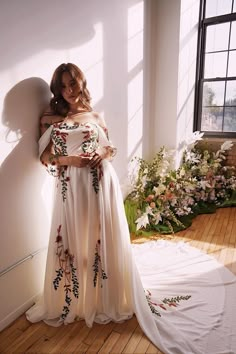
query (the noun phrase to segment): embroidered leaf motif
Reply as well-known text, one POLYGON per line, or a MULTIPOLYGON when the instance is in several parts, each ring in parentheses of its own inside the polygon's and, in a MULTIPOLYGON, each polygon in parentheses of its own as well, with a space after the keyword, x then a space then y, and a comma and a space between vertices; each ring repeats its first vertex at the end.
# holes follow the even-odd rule
POLYGON ((53 281, 54 288, 56 291, 59 286, 59 283, 62 279, 64 271, 61 267, 59 270, 56 270, 57 275, 56 277, 53 281))
POLYGON ((55 152, 58 154, 63 155, 67 155, 66 137, 68 136, 68 133, 60 131, 60 128, 54 128, 51 133, 51 138, 54 145, 55 152))
POLYGON ((97 168, 91 168, 90 171, 93 177, 92 183, 95 193, 98 193, 99 191, 99 181, 97 168))
POLYGON ((66 198, 67 187, 69 180, 70 182, 70 177, 66 176, 66 170, 68 170, 64 167, 63 166, 61 173, 60 179, 61 183, 61 190, 63 202, 65 202, 66 198))
POLYGON ((167 298, 163 299, 162 302, 169 305, 170 306, 175 306, 173 305, 177 306, 178 303, 182 300, 187 300, 191 298, 191 295, 185 295, 187 296, 182 296, 172 297, 171 299, 167 298))
POLYGON ((54 288, 56 291, 59 287, 60 283, 64 277, 65 304, 63 308, 61 316, 61 320, 64 320, 67 316, 70 310, 69 308, 72 301, 71 292, 75 298, 79 299, 79 283, 77 278, 76 269, 74 265, 74 256, 70 253, 68 249, 64 249, 62 236, 61 235, 61 225, 58 226, 56 239, 57 247, 56 255, 58 256, 59 268, 58 270, 55 270, 56 276, 53 282, 54 288))
MULTIPOLYGON (((100 279, 103 280, 108 279, 108 278, 105 272, 102 267, 102 265, 100 253, 100 240, 98 240, 95 249, 95 258, 93 266, 94 275, 93 284, 94 282, 94 287, 96 287, 98 278, 99 273, 100 275, 100 279)), ((101 281, 101 283, 101 288, 103 285, 101 281)))
POLYGON ((146 297, 147 301, 152 313, 160 317, 161 317, 161 315, 154 306, 155 304, 151 300, 151 292, 148 290, 146 290, 146 297))
POLYGON ((159 311, 157 311, 156 307, 159 307, 164 310, 168 310, 168 307, 176 307, 178 306, 180 301, 185 300, 189 300, 191 297, 191 295, 182 296, 178 296, 170 298, 165 298, 159 303, 154 303, 151 299, 151 293, 149 290, 145 290, 147 301, 152 313, 156 314, 157 316, 161 317, 161 315, 159 311))
POLYGON ((73 286, 72 291, 75 297, 78 298, 79 296, 79 284, 77 278, 76 272, 76 268, 73 265, 73 263, 71 263, 72 280, 73 286))

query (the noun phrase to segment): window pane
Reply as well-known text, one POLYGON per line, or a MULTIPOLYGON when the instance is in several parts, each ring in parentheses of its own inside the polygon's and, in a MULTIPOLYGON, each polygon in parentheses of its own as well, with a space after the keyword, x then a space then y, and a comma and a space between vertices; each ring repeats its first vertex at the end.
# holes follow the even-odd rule
POLYGON ((205 56, 205 60, 204 77, 207 78, 225 77, 226 75, 227 54, 227 52, 222 52, 220 53, 216 53, 206 54, 205 56))
POLYGON ((210 82, 204 83, 203 90, 203 106, 214 106, 212 105, 220 106, 224 104, 224 95, 225 85, 225 81, 222 81, 218 82, 210 82))
POLYGON ((229 58, 228 75, 227 74, 228 77, 232 76, 236 76, 236 64, 235 66, 236 60, 236 51, 233 51, 229 53, 229 58))
POLYGON ((236 12, 236 1, 234 1, 234 3, 233 12, 236 12))
POLYGON ((219 107, 211 107, 209 108, 203 108, 202 113, 202 119, 201 126, 201 130, 206 131, 216 131, 221 132, 222 130, 223 112, 223 108, 219 107))
POLYGON ((232 1, 233 0, 206 0, 206 7, 205 18, 222 15, 224 14, 231 13, 232 1))
POLYGON ((236 81, 228 81, 226 85, 226 100, 225 104, 226 106, 231 105, 235 105, 236 107, 236 81))
POLYGON ((206 52, 209 52, 223 50, 227 50, 228 48, 229 34, 230 23, 222 23, 224 24, 212 25, 207 27, 206 42, 206 52))
POLYGON ((236 49, 236 21, 233 21, 231 27, 231 32, 230 45, 230 49, 236 49))
POLYGON ((225 108, 224 119, 224 126, 223 131, 226 132, 236 132, 236 107, 232 107, 228 108, 225 108))

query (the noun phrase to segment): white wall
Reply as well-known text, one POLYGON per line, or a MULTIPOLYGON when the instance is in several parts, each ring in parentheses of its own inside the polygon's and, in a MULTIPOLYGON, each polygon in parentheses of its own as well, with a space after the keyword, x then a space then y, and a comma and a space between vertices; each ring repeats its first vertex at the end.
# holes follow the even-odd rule
POLYGON ((153 39, 153 53, 152 53, 156 60, 155 72, 152 74, 155 81, 154 93, 151 97, 154 101, 154 130, 153 128, 154 152, 164 145, 170 148, 175 148, 176 144, 176 132, 177 100, 178 74, 179 31, 180 20, 180 0, 152 0, 152 7, 153 39))
POLYGON ((152 149, 153 153, 158 151, 161 146, 177 149, 176 165, 178 165, 181 155, 182 147, 187 137, 193 130, 193 117, 195 85, 196 58, 197 50, 197 39, 199 8, 199 0, 147 0, 147 6, 151 20, 148 28, 149 32, 149 40, 147 44, 149 48, 149 73, 147 73, 150 83, 148 94, 145 101, 147 109, 149 112, 152 135, 150 137, 152 149))
MULTIPOLYGON (((1 43, 0 72, 1 89, 0 94, 0 110, 1 114, 0 133, 0 207, 1 223, 0 274, 14 264, 47 245, 50 223, 50 203, 47 199, 47 188, 51 183, 42 167, 38 161, 37 152, 38 126, 39 117, 47 103, 50 96, 48 85, 54 69, 63 62, 74 62, 85 72, 93 99, 94 108, 103 113, 107 121, 112 139, 119 151, 114 164, 121 182, 126 180, 129 159, 138 154, 142 155, 144 150, 148 152, 148 138, 149 132, 146 126, 144 137, 143 110, 143 0, 89 0, 85 1, 79 0, 41 0, 1 1, 0 22, 1 43)), ((46 251, 42 251, 32 258, 17 266, 0 277, 1 300, 0 307, 0 329, 8 324, 28 307, 42 287, 46 255, 46 251)))
POLYGON ((182 156, 182 149, 188 137, 193 131, 194 109, 195 82, 196 70, 197 48, 198 26, 200 0, 182 0, 181 3, 180 26, 179 45, 179 60, 178 83, 178 96, 177 119, 176 133, 177 135, 176 145, 177 151, 177 166, 182 156))

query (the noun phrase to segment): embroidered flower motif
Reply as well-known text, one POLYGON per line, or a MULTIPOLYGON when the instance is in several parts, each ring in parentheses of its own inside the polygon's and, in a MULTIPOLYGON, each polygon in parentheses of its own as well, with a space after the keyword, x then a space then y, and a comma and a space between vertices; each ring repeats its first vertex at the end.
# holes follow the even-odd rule
POLYGON ((61 155, 67 155, 67 152, 66 139, 68 135, 68 133, 67 132, 63 132, 58 128, 59 129, 54 128, 51 133, 51 138, 54 145, 54 149, 56 154, 61 155))
POLYGON ((61 316, 61 320, 64 320, 67 316, 70 310, 69 308, 72 301, 71 293, 73 293, 74 297, 77 298, 79 297, 79 283, 77 278, 76 269, 74 266, 74 256, 70 253, 68 248, 64 250, 61 233, 61 226, 60 224, 57 230, 57 235, 56 239, 57 247, 56 255, 58 256, 59 269, 55 270, 56 276, 53 281, 54 289, 57 290, 63 277, 64 277, 65 304, 61 316))
POLYGON ((165 298, 159 302, 157 303, 153 302, 151 298, 152 295, 150 291, 146 289, 145 292, 147 301, 152 313, 160 317, 161 317, 161 315, 159 311, 157 309, 158 307, 166 311, 168 310, 168 307, 176 307, 178 306, 180 301, 184 300, 188 300, 192 297, 190 295, 182 296, 178 296, 170 298, 165 298))

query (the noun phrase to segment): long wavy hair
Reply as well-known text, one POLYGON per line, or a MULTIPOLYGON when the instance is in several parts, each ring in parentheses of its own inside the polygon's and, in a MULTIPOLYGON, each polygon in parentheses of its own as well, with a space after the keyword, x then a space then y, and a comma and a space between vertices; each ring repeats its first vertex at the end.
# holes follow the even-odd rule
POLYGON ((68 72, 71 76, 77 83, 80 90, 79 98, 81 104, 81 108, 86 111, 92 111, 92 107, 90 105, 91 97, 88 89, 87 88, 87 84, 85 76, 81 70, 74 64, 70 63, 64 63, 58 66, 53 74, 52 79, 50 85, 50 89, 53 95, 53 96, 50 102, 50 107, 53 113, 63 116, 67 116, 69 109, 69 105, 67 101, 63 97, 61 93, 62 89, 62 77, 63 73, 68 72))

